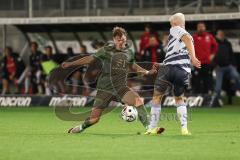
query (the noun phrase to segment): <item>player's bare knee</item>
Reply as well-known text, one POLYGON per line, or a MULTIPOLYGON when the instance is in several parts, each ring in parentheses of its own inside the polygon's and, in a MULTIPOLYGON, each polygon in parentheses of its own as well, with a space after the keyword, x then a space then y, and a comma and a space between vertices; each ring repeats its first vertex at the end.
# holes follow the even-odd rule
POLYGON ((152 102, 154 104, 159 104, 160 102, 158 98, 157 97, 153 97, 152 102))
POLYGON ((162 96, 160 95, 156 96, 153 96, 152 101, 153 104, 160 104, 162 99, 162 96))
POLYGON ((178 104, 183 104, 184 102, 184 100, 182 96, 178 96, 180 97, 175 97, 175 103, 178 104))

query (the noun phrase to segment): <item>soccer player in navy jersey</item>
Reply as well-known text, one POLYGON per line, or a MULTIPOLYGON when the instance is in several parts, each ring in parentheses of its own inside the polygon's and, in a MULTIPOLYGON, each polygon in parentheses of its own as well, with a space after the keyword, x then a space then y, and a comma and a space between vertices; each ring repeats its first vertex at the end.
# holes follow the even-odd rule
POLYGON ((171 25, 168 43, 167 52, 164 60, 162 65, 157 64, 155 67, 158 67, 158 75, 155 82, 153 98, 151 102, 151 117, 150 124, 146 133, 147 134, 152 134, 152 129, 156 127, 159 121, 161 109, 161 102, 162 98, 167 92, 172 91, 174 95, 177 111, 181 124, 181 131, 182 135, 192 135, 188 130, 187 125, 187 108, 183 98, 184 91, 189 84, 189 79, 191 72, 191 64, 197 68, 201 68, 201 62, 196 58, 195 53, 192 36, 185 30, 185 16, 181 13, 177 13, 172 15, 169 20, 171 25))

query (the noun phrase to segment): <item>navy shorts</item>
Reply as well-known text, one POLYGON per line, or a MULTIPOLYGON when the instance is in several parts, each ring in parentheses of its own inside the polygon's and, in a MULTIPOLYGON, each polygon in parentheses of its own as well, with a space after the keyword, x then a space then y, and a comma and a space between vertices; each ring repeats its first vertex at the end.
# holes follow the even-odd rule
POLYGON ((162 94, 167 94, 171 92, 173 92, 174 96, 179 97, 177 96, 181 96, 184 93, 186 89, 189 85, 190 79, 190 73, 187 72, 183 69, 177 66, 173 66, 167 65, 169 66, 162 66, 159 68, 157 77, 155 82, 154 89, 162 94))

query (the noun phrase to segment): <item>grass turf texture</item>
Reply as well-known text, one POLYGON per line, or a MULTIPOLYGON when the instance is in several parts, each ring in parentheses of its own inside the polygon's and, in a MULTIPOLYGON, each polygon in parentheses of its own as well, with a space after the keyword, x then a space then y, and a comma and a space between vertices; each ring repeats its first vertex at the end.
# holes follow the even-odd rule
MULTIPOLYGON (((179 123, 173 120, 166 119, 161 122, 161 126, 165 127, 166 131, 163 135, 157 136, 136 135, 138 131, 144 132, 140 122, 135 122, 129 123, 125 122, 119 118, 120 110, 116 110, 104 116, 101 121, 97 125, 90 128, 82 134, 66 134, 68 128, 77 124, 76 122, 68 122, 57 119, 52 108, 45 108, 41 107, 33 108, 0 108, 0 159, 5 160, 12 159, 16 160, 20 159, 27 160, 49 159, 68 160, 75 159, 84 160, 99 159, 106 160, 110 159, 114 160, 123 159, 151 160, 162 159, 162 160, 175 159, 179 160, 184 159, 215 159, 219 160, 224 159, 240 159, 240 107, 234 107, 226 106, 223 108, 199 108, 191 110, 192 119, 189 123, 189 127, 193 135, 189 137, 185 137, 180 135, 179 123)), ((176 114, 176 108, 163 108, 161 113, 176 114)))

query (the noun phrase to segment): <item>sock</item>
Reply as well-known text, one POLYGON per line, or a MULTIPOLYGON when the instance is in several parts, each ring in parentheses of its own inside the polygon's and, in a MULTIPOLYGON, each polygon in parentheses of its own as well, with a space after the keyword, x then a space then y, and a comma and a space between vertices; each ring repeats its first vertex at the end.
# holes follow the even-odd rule
POLYGON ((25 82, 24 86, 25 84, 25 93, 26 95, 29 91, 30 85, 30 79, 29 78, 25 78, 24 84, 25 82))
POLYGON ((181 124, 181 128, 183 129, 187 129, 187 109, 186 105, 180 105, 178 106, 177 107, 177 113, 181 124))
POLYGON ((149 121, 147 110, 145 109, 144 105, 140 105, 142 106, 136 107, 136 108, 138 112, 138 117, 143 126, 147 129, 148 129, 149 121))
POLYGON ((150 117, 151 116, 150 120, 149 129, 152 129, 157 127, 158 125, 159 120, 160 118, 161 108, 161 104, 153 104, 151 101, 151 113, 150 117))
POLYGON ((5 95, 7 91, 6 89, 3 89, 1 95, 5 95))
POLYGON ((88 117, 80 126, 80 130, 84 130, 89 127, 92 126, 92 125, 90 121, 90 117, 88 117))

